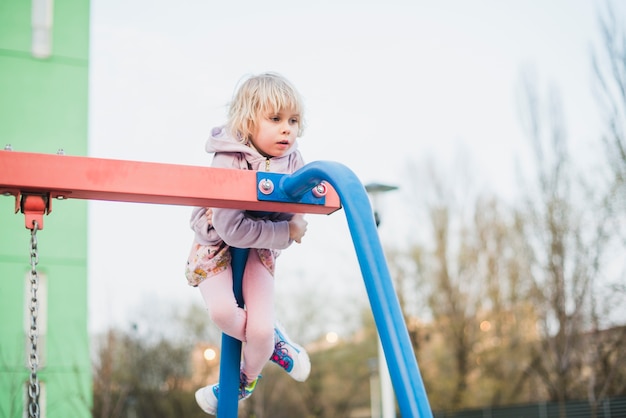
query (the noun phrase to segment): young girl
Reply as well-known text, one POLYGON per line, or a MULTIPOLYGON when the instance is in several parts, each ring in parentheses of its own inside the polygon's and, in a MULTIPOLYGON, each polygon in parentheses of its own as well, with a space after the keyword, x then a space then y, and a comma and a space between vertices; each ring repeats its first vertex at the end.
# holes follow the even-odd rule
MULTIPOLYGON (((290 340, 283 329, 276 323, 274 315, 274 264, 280 250, 288 247, 293 241, 300 243, 306 231, 307 223, 301 214, 248 212, 244 210, 213 208, 194 208, 190 224, 195 233, 194 243, 187 263, 186 276, 190 285, 198 287, 206 304, 211 320, 225 333, 243 342, 243 356, 241 364, 239 398, 244 399, 252 394, 262 369, 268 360, 274 361, 298 381, 305 381, 310 371, 309 357, 304 349, 290 340), (238 307, 234 295, 229 247, 251 248, 245 268, 242 287, 246 309, 238 307)), ((272 72, 248 78, 239 88, 230 107, 227 122, 223 127, 214 128, 206 146, 206 151, 214 154, 212 167, 292 173, 304 165, 295 140, 303 133, 303 104, 299 92, 284 78, 272 72)), ((196 399, 200 407, 209 414, 216 414, 220 385, 216 384, 198 389, 196 399)))

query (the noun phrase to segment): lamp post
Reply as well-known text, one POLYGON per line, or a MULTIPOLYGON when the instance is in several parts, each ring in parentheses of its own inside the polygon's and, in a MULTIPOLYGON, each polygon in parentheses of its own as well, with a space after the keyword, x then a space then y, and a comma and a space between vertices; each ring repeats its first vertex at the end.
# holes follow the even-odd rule
MULTIPOLYGON (((381 400, 379 408, 382 407, 382 414, 376 414, 382 418, 396 418, 395 407, 395 401, 393 389, 389 371, 380 339, 378 337, 378 357, 379 365, 378 369, 379 373, 381 400)), ((397 190, 397 186, 383 184, 381 183, 370 183, 364 186, 371 198, 377 228, 381 221, 378 204, 378 199, 381 194, 387 192, 397 190)), ((374 404, 371 408, 374 409, 374 404)))
POLYGON ((379 357, 368 358, 368 367, 370 371, 370 410, 371 418, 381 418, 381 392, 379 370, 379 357))

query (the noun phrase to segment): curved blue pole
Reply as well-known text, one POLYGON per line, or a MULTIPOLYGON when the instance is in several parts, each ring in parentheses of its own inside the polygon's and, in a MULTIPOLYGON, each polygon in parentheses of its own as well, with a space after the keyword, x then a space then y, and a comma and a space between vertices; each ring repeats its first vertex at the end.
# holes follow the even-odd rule
MULTIPOLYGON (((222 333, 219 383, 220 393, 218 400, 217 416, 220 418, 237 418, 238 414, 238 403, 240 376, 241 351, 242 345, 241 341, 222 333)), ((249 249, 244 249, 231 247, 231 265, 233 277, 233 289, 236 301, 240 307, 244 306, 242 287, 243 274, 249 253, 249 249)))
POLYGON ((298 199, 322 181, 326 181, 334 187, 340 198, 346 214, 347 220, 372 309, 375 322, 378 330, 401 413, 402 417, 432 417, 432 413, 407 330, 386 262, 376 227, 372 209, 366 190, 353 172, 345 166, 336 162, 318 161, 307 164, 296 173, 282 177, 279 186, 288 196, 298 199))

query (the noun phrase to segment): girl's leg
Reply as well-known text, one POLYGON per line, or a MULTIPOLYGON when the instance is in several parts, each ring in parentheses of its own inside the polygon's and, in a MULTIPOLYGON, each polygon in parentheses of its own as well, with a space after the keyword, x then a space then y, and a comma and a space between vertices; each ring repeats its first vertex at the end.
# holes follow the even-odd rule
POLYGON ((243 292, 247 313, 247 323, 245 331, 245 337, 246 343, 243 349, 243 365, 242 370, 249 381, 256 379, 261 372, 264 366, 269 360, 274 350, 274 278, 261 261, 256 250, 251 248, 244 273, 243 282, 243 292))
POLYGON ((232 271, 230 265, 226 270, 214 276, 209 277, 204 280, 198 285, 211 319, 221 331, 228 335, 241 341, 246 341, 246 335, 245 335, 247 315, 246 311, 238 306, 233 291, 232 271))

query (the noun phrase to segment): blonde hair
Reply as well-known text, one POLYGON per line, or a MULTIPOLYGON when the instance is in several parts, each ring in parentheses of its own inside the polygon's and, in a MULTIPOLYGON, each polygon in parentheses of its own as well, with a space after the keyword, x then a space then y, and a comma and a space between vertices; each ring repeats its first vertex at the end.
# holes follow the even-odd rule
POLYGON ((260 119, 266 115, 280 111, 292 109, 299 114, 298 137, 302 135, 304 128, 304 110, 303 101, 300 95, 293 85, 285 78, 275 73, 264 73, 259 75, 249 77, 242 83, 235 94, 230 106, 226 125, 232 136, 238 138, 244 143, 250 139, 255 130, 260 119))

